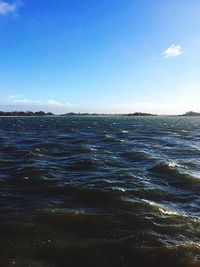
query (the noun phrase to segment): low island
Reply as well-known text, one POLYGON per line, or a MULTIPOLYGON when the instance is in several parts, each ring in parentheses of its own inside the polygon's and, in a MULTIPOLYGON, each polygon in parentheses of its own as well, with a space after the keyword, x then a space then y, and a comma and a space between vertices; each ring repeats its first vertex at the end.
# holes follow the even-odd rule
POLYGON ((187 112, 181 116, 200 116, 200 113, 191 111, 190 111, 188 112, 187 112))
POLYGON ((125 115, 127 116, 159 116, 156 114, 147 113, 139 112, 134 112, 136 113, 131 113, 125 115))
POLYGON ((38 111, 39 112, 25 111, 27 112, 21 111, 14 111, 8 112, 0 111, 0 116, 23 116, 27 117, 34 116, 53 116, 54 114, 50 112, 38 111))

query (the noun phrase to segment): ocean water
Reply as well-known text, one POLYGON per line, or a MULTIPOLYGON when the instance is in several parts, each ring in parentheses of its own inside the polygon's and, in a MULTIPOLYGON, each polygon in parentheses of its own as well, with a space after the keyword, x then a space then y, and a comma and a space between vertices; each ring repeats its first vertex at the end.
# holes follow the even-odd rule
POLYGON ((80 117, 0 118, 0 267, 66 267, 87 266, 108 267, 196 267, 200 266, 200 118, 174 117, 116 117, 80 117))

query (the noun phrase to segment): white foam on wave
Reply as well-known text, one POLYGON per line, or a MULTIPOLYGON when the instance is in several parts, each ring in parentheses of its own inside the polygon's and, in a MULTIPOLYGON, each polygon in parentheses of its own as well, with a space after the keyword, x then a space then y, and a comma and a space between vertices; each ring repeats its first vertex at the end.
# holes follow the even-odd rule
POLYGON ((118 186, 113 186, 112 189, 113 190, 124 192, 126 192, 126 189, 118 186))
POLYGON ((97 151, 98 150, 96 146, 87 145, 89 146, 85 146, 91 151, 97 151))
MULTIPOLYGON (((183 163, 182 164, 178 164, 178 163, 174 161, 171 161, 167 163, 167 166, 171 169, 177 169, 175 168, 179 169, 179 170, 181 174, 185 174, 191 176, 191 178, 198 179, 200 179, 200 171, 189 171, 183 163)), ((194 164, 194 161, 193 162, 194 164)), ((198 163, 197 164, 198 166, 198 163)))
POLYGON ((171 210, 162 205, 155 202, 144 199, 141 200, 146 203, 147 203, 151 206, 158 210, 163 214, 168 215, 180 215, 180 212, 174 211, 171 210))
POLYGON ((162 214, 164 215, 175 216, 183 217, 188 218, 194 222, 196 223, 200 223, 200 217, 188 215, 183 212, 175 210, 172 210, 165 206, 152 201, 146 200, 147 199, 142 199, 143 202, 147 203, 157 210, 162 214))
POLYGON ((123 135, 124 134, 128 134, 130 132, 127 130, 122 130, 123 135))
POLYGON ((170 160, 167 164, 169 168, 173 169, 179 167, 180 169, 181 166, 176 162, 171 160, 171 162, 170 160))
POLYGON ((115 138, 111 135, 107 134, 104 136, 109 139, 115 138))
POLYGON ((170 168, 175 168, 176 167, 176 163, 174 162, 169 162, 168 165, 170 168))
POLYGON ((108 139, 112 141, 121 142, 125 142, 125 140, 123 139, 115 138, 117 137, 107 134, 105 135, 106 139, 108 139))

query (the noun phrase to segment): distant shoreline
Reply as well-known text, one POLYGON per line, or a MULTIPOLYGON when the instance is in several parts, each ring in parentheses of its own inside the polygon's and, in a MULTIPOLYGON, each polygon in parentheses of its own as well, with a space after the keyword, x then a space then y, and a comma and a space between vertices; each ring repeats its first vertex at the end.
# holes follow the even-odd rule
POLYGON ((104 117, 112 116, 131 117, 145 117, 170 116, 175 117, 173 116, 184 117, 199 117, 200 115, 200 113, 191 111, 187 112, 186 113, 181 115, 173 114, 170 115, 166 114, 155 114, 140 112, 131 113, 123 114, 113 114, 93 113, 76 113, 72 112, 64 114, 54 114, 50 112, 39 111, 37 112, 28 111, 26 112, 20 111, 8 112, 0 111, 0 117, 95 117, 106 116, 104 117))

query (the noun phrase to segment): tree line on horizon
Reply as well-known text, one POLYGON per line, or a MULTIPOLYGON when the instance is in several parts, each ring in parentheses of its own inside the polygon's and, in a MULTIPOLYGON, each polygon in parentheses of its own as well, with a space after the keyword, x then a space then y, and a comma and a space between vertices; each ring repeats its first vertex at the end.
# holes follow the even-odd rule
POLYGON ((0 111, 0 116, 50 116, 54 115, 54 114, 50 112, 38 111, 37 112, 27 111, 23 112, 25 111, 14 111, 8 112, 0 111))
MULTIPOLYGON (((26 111, 0 111, 0 116, 23 116, 27 117, 36 116, 54 116, 56 115, 51 112, 37 111, 38 112, 26 111)), ((59 115, 62 116, 93 116, 110 115, 114 115, 133 116, 158 116, 157 114, 153 114, 149 113, 139 112, 124 114, 107 114, 89 113, 78 113, 70 112, 68 113, 59 115)), ((200 116, 200 113, 191 111, 190 111, 183 114, 179 116, 200 116)))

